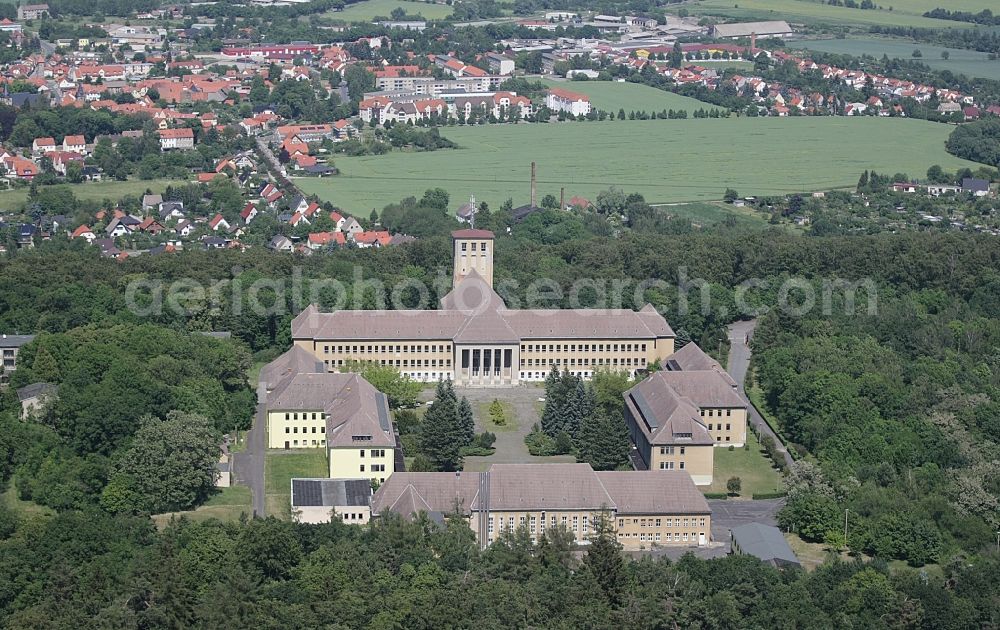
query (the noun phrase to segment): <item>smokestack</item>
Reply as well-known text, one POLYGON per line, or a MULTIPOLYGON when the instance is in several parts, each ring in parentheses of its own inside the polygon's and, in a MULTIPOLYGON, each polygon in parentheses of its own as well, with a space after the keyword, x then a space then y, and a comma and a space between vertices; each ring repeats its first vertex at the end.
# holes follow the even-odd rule
POLYGON ((756 40, 757 36, 755 32, 751 32, 751 41, 750 48, 751 56, 753 56, 756 49, 756 40))
POLYGON ((564 198, 565 192, 565 188, 561 186, 560 193, 560 210, 565 210, 565 202, 564 198))
POLYGON ((533 207, 537 206, 536 201, 537 192, 536 189, 536 164, 533 160, 531 163, 531 171, 530 194, 530 205, 533 207))

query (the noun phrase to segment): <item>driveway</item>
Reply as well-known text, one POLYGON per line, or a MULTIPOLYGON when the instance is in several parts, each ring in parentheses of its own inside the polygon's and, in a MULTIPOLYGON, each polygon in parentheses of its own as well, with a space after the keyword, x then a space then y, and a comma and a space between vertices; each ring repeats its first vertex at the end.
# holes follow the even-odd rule
POLYGON ((748 421, 755 429, 759 435, 768 435, 772 437, 787 466, 791 467, 793 460, 783 442, 771 428, 746 396, 745 387, 745 381, 752 354, 748 344, 753 335, 757 322, 756 320, 734 322, 729 327, 729 336, 730 346, 727 370, 738 384, 739 391, 748 404, 748 421))
POLYGON ((544 397, 544 389, 540 387, 523 386, 510 388, 455 388, 456 394, 467 398, 473 407, 477 433, 486 430, 479 416, 479 407, 481 403, 489 403, 496 399, 511 404, 517 427, 509 431, 494 431, 497 439, 494 445, 495 453, 488 457, 465 457, 465 470, 476 471, 485 471, 493 463, 538 463, 571 462, 576 460, 571 456, 537 457, 530 455, 524 442, 524 438, 531 430, 533 424, 540 422, 540 414, 536 406, 539 397, 544 397))
POLYGON ((253 425, 247 436, 247 444, 244 451, 234 454, 233 471, 236 482, 249 487, 252 493, 252 500, 253 516, 263 518, 265 515, 265 488, 264 473, 265 451, 266 416, 264 400, 265 394, 264 385, 258 383, 258 403, 255 414, 253 425))

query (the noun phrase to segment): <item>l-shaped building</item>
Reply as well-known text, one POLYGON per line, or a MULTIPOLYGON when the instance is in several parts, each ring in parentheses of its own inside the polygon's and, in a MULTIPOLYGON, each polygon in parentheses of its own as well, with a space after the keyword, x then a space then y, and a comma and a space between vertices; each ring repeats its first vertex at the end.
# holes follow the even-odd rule
POLYGON ((638 311, 626 309, 509 309, 493 288, 493 233, 485 230, 466 229, 453 232, 453 290, 441 299, 438 310, 337 311, 323 314, 312 304, 292 321, 293 344, 308 351, 333 372, 351 360, 368 361, 393 366, 409 377, 426 383, 449 378, 458 386, 486 387, 514 386, 525 381, 543 381, 553 365, 587 379, 598 368, 627 371, 631 374, 673 354, 675 334, 665 320, 650 303, 638 311))

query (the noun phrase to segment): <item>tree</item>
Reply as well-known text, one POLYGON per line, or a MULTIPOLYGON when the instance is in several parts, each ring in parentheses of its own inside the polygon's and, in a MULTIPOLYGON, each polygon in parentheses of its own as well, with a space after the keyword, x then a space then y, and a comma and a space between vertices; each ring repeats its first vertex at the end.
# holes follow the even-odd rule
POLYGON ((467 398, 463 396, 459 401, 458 406, 458 411, 465 441, 465 445, 470 444, 473 440, 475 436, 475 428, 473 410, 467 398))
POLYGON ((583 561, 583 567, 596 581, 610 604, 615 605, 619 603, 626 578, 625 564, 621 551, 621 545, 618 541, 613 526, 612 517, 605 508, 600 513, 595 515, 593 524, 594 534, 583 561))
POLYGON ((778 521, 782 528, 796 532, 805 540, 812 542, 822 542, 827 532, 838 528, 841 520, 842 512, 834 499, 811 491, 805 491, 792 496, 778 514, 778 521))
POLYGON ((130 445, 113 465, 111 478, 101 497, 101 504, 111 512, 152 513, 190 509, 207 497, 215 484, 220 438, 207 418, 199 415, 176 411, 172 411, 163 419, 148 415, 140 420, 140 426, 130 445))
POLYGON ((433 464, 437 470, 448 471, 456 470, 461 462, 460 449, 471 441, 460 413, 459 406, 450 380, 438 382, 434 403, 426 413, 422 422, 419 442, 421 451, 433 464))
POLYGON ((619 412, 618 417, 599 411, 584 419, 575 440, 580 460, 589 463, 596 470, 615 470, 628 464, 629 440, 626 426, 619 412))
POLYGON ((742 485, 740 477, 736 476, 728 478, 726 486, 728 494, 735 496, 740 494, 742 485))
POLYGON ((941 59, 944 60, 948 60, 950 56, 950 55, 949 51, 945 50, 943 50, 940 54, 941 59))
POLYGON ((494 399, 489 408, 489 413, 491 421, 498 426, 502 426, 506 425, 506 419, 502 403, 498 399, 494 399))
POLYGON ((914 50, 911 55, 914 58, 921 58, 922 56, 922 52, 918 49, 914 49, 914 50))
POLYGON ((358 373, 376 389, 386 394, 390 408, 395 409, 415 406, 421 389, 420 383, 412 380, 393 366, 384 365, 371 361, 348 360, 340 367, 340 371, 345 373, 352 372, 358 373))
POLYGON ((727 203, 731 203, 735 202, 739 195, 737 191, 731 188, 726 188, 724 195, 724 201, 727 203))
POLYGON ((541 207, 552 210, 558 209, 559 205, 559 201, 554 195, 550 194, 546 194, 542 199, 541 203, 541 207))

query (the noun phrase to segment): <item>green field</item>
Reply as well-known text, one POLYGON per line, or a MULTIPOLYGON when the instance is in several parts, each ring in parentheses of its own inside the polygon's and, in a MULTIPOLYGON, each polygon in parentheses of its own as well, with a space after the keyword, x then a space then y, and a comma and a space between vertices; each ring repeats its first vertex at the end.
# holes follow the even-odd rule
POLYGON ((729 478, 735 476, 741 478, 741 488, 740 497, 748 499, 755 493, 772 493, 781 490, 784 486, 782 476, 773 466, 770 460, 764 455, 755 438, 748 433, 748 441, 750 448, 747 450, 737 447, 731 451, 724 447, 715 449, 714 456, 713 485, 703 488, 704 492, 719 493, 727 492, 726 484, 729 478))
POLYGON ((324 448, 292 451, 268 451, 265 461, 265 511, 268 516, 287 517, 290 513, 290 479, 295 478, 325 478, 330 475, 324 448))
POLYGON ((214 518, 228 522, 237 522, 241 515, 245 513, 248 517, 252 514, 251 497, 251 492, 248 487, 240 486, 232 486, 220 490, 195 510, 161 514, 152 516, 154 523, 161 529, 167 525, 173 516, 183 516, 193 521, 200 521, 214 518))
POLYGON ((665 109, 688 110, 689 117, 697 109, 720 109, 710 104, 691 98, 637 83, 601 81, 556 81, 548 80, 543 82, 551 86, 561 88, 589 96, 594 107, 616 114, 622 108, 626 113, 633 111, 659 112, 665 109))
POLYGON ((347 5, 343 11, 334 11, 323 14, 333 19, 354 22, 370 22, 377 16, 389 17, 394 8, 401 8, 409 15, 421 15, 428 20, 439 20, 444 19, 451 15, 452 9, 449 5, 401 0, 363 0, 365 1, 347 5))
POLYGON ((893 58, 911 60, 913 51, 918 48, 923 55, 918 61, 938 70, 948 70, 970 76, 1000 80, 1000 62, 988 59, 987 53, 964 49, 947 48, 897 39, 865 38, 848 38, 844 39, 805 40, 788 43, 791 47, 838 54, 869 55, 880 58, 884 55, 893 58), (949 59, 945 60, 940 57, 943 51, 949 52, 949 59))
MULTIPOLYGON (((116 201, 125 196, 132 195, 138 196, 144 194, 148 188, 155 193, 162 193, 168 185, 176 185, 184 183, 178 180, 157 179, 159 180, 141 180, 89 182, 78 184, 67 184, 78 199, 85 200, 101 201, 106 200, 116 201)), ((27 201, 29 189, 25 187, 14 190, 8 190, 0 191, 0 210, 18 210, 27 201)))
POLYGON ((578 195, 593 199, 598 192, 612 186, 643 194, 650 203, 719 200, 728 186, 745 195, 782 194, 854 186, 862 170, 920 175, 935 163, 948 170, 978 166, 945 153, 944 143, 953 126, 907 119, 827 117, 745 118, 586 122, 450 127, 441 132, 463 148, 425 153, 395 152, 380 156, 339 157, 335 163, 342 173, 340 177, 296 180, 306 194, 316 194, 355 215, 366 216, 373 210, 439 185, 449 191, 453 200, 466 199, 472 194, 496 208, 510 197, 516 206, 529 202, 530 161, 538 162, 538 199, 548 193, 557 196, 564 185, 567 198, 578 195))
POLYGON ((887 8, 876 10, 853 9, 828 5, 824 0, 700 0, 682 5, 693 15, 707 15, 722 16, 743 21, 766 20, 785 20, 792 24, 865 27, 876 25, 931 28, 969 28, 971 24, 922 17, 923 12, 942 5, 952 10, 973 8, 978 11, 989 6, 988 0, 959 0, 955 2, 936 0, 908 0, 879 3, 887 8), (894 10, 887 10, 890 4, 894 10))
POLYGON ((483 430, 494 433, 515 431, 518 427, 518 420, 515 414, 513 406, 509 402, 501 401, 501 406, 503 410, 505 421, 504 425, 498 425, 493 422, 489 413, 489 409, 492 403, 486 402, 476 403, 474 407, 475 416, 482 425, 483 430))
POLYGON ((690 220, 696 226, 706 226, 722 222, 731 217, 735 220, 737 225, 744 227, 756 227, 760 228, 769 226, 767 215, 755 211, 749 208, 739 208, 720 202, 690 202, 688 203, 662 205, 656 207, 661 211, 671 216, 690 220))

